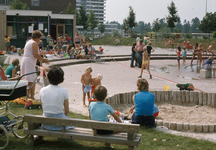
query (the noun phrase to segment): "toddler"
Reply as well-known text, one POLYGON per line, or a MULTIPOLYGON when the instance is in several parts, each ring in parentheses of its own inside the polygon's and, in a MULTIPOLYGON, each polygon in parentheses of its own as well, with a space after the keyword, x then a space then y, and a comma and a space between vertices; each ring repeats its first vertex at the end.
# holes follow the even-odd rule
POLYGON ((186 59, 187 53, 184 45, 182 52, 183 62, 184 65, 186 63, 186 59))
MULTIPOLYGON (((109 112, 114 118, 117 122, 122 123, 122 122, 118 116, 116 114, 110 105, 109 105, 104 102, 106 97, 107 97, 107 89, 103 86, 99 85, 95 88, 93 96, 99 101, 95 102, 91 102, 89 108, 88 107, 89 113, 89 118, 90 116, 91 120, 100 121, 108 122, 108 118, 107 116, 109 112)), ((97 130, 97 134, 109 134, 116 133, 116 131, 106 130, 97 130)), ((113 148, 110 143, 105 143, 105 146, 111 148, 113 148)))
MULTIPOLYGON (((86 85, 89 85, 90 86, 92 81, 92 77, 91 72, 92 72, 92 68, 90 66, 85 69, 85 73, 82 75, 81 80, 82 85, 83 97, 83 106, 86 107, 87 107, 85 103, 86 92, 85 94, 84 92, 84 87, 85 89, 86 85)), ((88 99, 90 99, 90 92, 87 93, 88 99)))

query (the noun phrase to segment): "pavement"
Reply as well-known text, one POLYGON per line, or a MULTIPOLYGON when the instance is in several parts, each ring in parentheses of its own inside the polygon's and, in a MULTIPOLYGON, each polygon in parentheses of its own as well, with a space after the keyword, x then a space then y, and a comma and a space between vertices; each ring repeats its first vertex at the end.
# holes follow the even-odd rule
MULTIPOLYGON (((131 46, 101 46, 104 48, 104 52, 103 56, 106 56, 107 58, 111 58, 109 62, 105 62, 100 64, 96 63, 83 62, 80 64, 79 62, 84 60, 65 60, 61 59, 58 61, 52 61, 49 65, 54 65, 63 63, 62 68, 65 73, 65 81, 58 86, 65 87, 68 91, 69 97, 69 103, 70 111, 84 115, 88 115, 88 111, 86 107, 83 107, 82 100, 82 86, 80 81, 82 73, 84 73, 87 66, 91 66, 93 70, 92 75, 94 78, 99 73, 103 75, 102 85, 106 87, 108 91, 108 97, 114 95, 118 93, 122 93, 129 92, 137 90, 136 82, 140 73, 140 68, 130 68, 130 61, 116 61, 114 56, 127 55, 131 54, 131 46), (73 62, 73 65, 69 65, 69 62, 73 62), (68 62, 65 65, 64 62, 68 62)), ((179 90, 176 86, 177 83, 192 83, 194 86, 196 91, 202 91, 207 92, 216 93, 216 78, 200 79, 199 74, 200 67, 195 65, 191 66, 190 64, 190 60, 186 60, 186 64, 182 66, 182 59, 181 62, 181 68, 177 70, 177 60, 164 59, 162 60, 151 60, 150 65, 150 70, 153 77, 152 79, 149 79, 149 75, 145 69, 142 77, 148 80, 150 90, 163 90, 165 85, 169 85, 169 90, 179 90)), ((186 136, 191 136, 195 138, 208 140, 216 142, 216 133, 201 133, 196 137, 196 133, 184 132, 179 132, 179 135, 186 136)), ((155 52, 151 55, 166 55, 164 56, 176 55, 175 51, 168 49, 155 48, 155 52)), ((15 58, 19 58, 20 60, 23 58, 15 54, 13 55, 9 55, 5 62, 10 62, 15 58)), ((37 85, 36 90, 36 98, 39 98, 38 92, 42 86, 37 85)), ((177 134, 178 132, 169 132, 172 134, 177 134)), ((187 54, 191 55, 190 50, 187 54)), ((98 49, 99 45, 94 48, 98 49)), ((55 58, 50 58, 48 59, 52 60, 55 58)), ((193 63, 196 64, 196 59, 193 63)), ((86 101, 87 104, 87 98, 86 101)), ((216 115, 216 109, 215 112, 216 115)), ((215 121, 216 124, 216 118, 215 121)))

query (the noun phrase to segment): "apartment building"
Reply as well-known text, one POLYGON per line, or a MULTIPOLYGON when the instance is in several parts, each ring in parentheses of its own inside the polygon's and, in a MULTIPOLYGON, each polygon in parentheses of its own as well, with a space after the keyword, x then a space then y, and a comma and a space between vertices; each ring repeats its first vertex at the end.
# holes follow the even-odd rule
POLYGON ((106 0, 77 0, 76 3, 76 8, 78 12, 80 8, 78 7, 83 6, 87 13, 88 14, 89 14, 89 10, 93 10, 95 14, 96 15, 97 15, 99 22, 105 22, 105 6, 106 0))

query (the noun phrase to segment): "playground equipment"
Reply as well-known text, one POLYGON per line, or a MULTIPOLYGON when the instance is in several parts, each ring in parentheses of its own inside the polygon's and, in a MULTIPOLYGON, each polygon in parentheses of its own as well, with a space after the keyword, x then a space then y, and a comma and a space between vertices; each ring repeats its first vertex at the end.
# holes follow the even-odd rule
POLYGON ((179 84, 175 85, 179 88, 180 91, 185 90, 193 91, 194 89, 194 88, 193 84, 189 83, 185 83, 187 84, 179 84))

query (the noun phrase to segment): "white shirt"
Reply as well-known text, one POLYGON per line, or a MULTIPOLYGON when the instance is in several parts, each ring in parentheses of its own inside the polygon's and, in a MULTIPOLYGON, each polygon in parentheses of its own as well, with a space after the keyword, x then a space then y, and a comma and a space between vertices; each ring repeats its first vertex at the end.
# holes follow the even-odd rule
POLYGON ((40 91, 40 98, 42 103, 43 109, 43 113, 56 114, 58 114, 63 113, 64 105, 64 101, 68 99, 68 93, 66 89, 58 86, 56 85, 49 85, 45 87, 43 87, 40 91))

